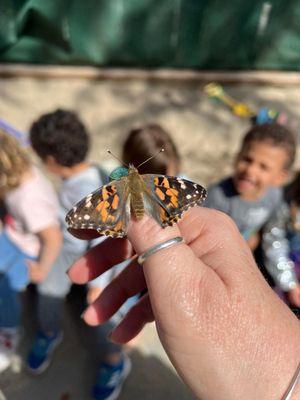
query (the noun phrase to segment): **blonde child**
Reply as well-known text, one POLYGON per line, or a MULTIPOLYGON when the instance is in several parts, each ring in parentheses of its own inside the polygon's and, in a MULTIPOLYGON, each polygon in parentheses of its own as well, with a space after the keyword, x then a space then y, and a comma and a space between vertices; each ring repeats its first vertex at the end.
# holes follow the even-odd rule
POLYGON ((60 249, 61 237, 58 219, 58 204, 55 193, 51 185, 38 169, 32 165, 25 151, 19 144, 15 138, 0 130, 0 198, 5 204, 7 212, 4 225, 0 237, 0 355, 0 371, 8 367, 18 344, 20 325, 21 310, 19 292, 23 290, 30 281, 35 282, 40 273, 47 274, 60 249))

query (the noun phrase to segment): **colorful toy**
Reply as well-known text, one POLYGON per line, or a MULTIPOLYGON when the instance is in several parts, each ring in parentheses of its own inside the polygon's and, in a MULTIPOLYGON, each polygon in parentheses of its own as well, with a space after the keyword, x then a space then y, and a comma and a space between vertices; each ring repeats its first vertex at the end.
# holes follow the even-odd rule
POLYGON ((249 107, 244 103, 239 102, 235 100, 225 92, 222 86, 216 83, 212 82, 204 86, 204 92, 210 97, 218 100, 230 108, 233 113, 239 117, 248 118, 255 116, 255 112, 249 107))
POLYGON ((214 82, 212 82, 204 86, 204 92, 211 98, 219 101, 224 104, 236 115, 243 118, 250 118, 252 124, 256 124, 260 125, 262 124, 276 122, 283 125, 287 124, 287 117, 284 112, 280 112, 274 109, 271 109, 264 107, 261 108, 256 112, 244 103, 239 102, 234 99, 226 93, 221 85, 214 82))

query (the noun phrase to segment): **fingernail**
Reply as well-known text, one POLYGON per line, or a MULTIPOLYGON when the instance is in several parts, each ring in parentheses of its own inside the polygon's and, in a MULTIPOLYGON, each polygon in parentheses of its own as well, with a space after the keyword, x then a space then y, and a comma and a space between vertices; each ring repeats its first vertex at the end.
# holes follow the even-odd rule
POLYGON ((89 306, 81 315, 81 318, 86 322, 89 324, 95 325, 95 321, 97 321, 97 313, 94 307, 93 306, 89 306))

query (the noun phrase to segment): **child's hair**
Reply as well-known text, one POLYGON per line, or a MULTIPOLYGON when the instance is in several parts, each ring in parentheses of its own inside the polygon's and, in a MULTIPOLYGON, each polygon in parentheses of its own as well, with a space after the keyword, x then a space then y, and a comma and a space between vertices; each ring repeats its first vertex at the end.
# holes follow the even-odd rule
POLYGON ((295 138, 292 132, 286 127, 282 125, 276 123, 267 124, 255 125, 248 131, 243 139, 241 147, 241 151, 246 148, 251 142, 255 141, 264 142, 268 142, 274 146, 279 147, 285 150, 287 157, 285 169, 289 170, 292 166, 295 160, 296 152, 296 145, 295 138))
POLYGON ((26 152, 20 145, 17 140, 17 139, 3 131, 4 130, 0 130, 0 199, 8 192, 12 189, 18 187, 21 181, 22 175, 28 170, 30 166, 30 162, 26 152))
POLYGON ((43 115, 36 121, 32 125, 30 129, 30 136, 31 144, 33 148, 42 160, 45 160, 47 156, 52 156, 60 166, 70 167, 84 161, 89 148, 89 137, 85 127, 74 112, 61 109, 57 109, 56 111, 43 115))
POLYGON ((130 130, 129 134, 124 142, 123 149, 122 160, 127 164, 132 164, 136 167, 150 157, 157 154, 154 158, 140 167, 138 172, 141 173, 166 174, 169 166, 172 163, 176 169, 178 174, 179 171, 180 157, 176 147, 170 135, 158 124, 149 124, 144 126, 130 130), (164 152, 156 154, 163 148, 164 152))

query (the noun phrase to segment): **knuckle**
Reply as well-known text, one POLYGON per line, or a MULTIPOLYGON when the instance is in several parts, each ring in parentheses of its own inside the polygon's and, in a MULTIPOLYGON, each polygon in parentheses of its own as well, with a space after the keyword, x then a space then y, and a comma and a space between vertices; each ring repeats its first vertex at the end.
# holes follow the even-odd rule
POLYGON ((212 209, 210 209, 210 211, 212 218, 217 226, 222 226, 230 230, 238 231, 235 223, 231 217, 224 213, 218 210, 212 209))

